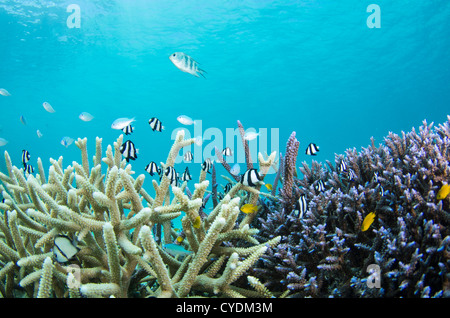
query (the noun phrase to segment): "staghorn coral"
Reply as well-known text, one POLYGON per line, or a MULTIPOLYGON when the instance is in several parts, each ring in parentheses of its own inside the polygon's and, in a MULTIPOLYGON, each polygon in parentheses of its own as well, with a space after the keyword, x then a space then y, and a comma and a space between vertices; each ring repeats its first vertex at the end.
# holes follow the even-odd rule
MULTIPOLYGON (((206 175, 203 171, 193 193, 187 190, 185 182, 181 187, 171 186, 168 178, 164 174, 159 184, 153 179, 154 198, 143 189, 144 174, 133 178, 134 171, 121 157, 120 148, 123 138, 122 134, 112 146, 108 146, 102 159, 102 139, 97 137, 95 155, 90 166, 87 148, 87 139, 78 139, 75 143, 81 151, 82 165, 75 162, 63 169, 63 157, 56 160, 51 159, 47 179, 41 160, 37 159, 39 175, 26 174, 12 164, 9 154, 5 152, 7 174, 0 172, 0 187, 4 200, 0 205, 0 291, 3 297, 185 297, 196 295, 240 297, 247 296, 266 296, 271 294, 256 278, 249 278, 251 285, 244 288, 233 285, 268 249, 276 246, 281 237, 276 237, 261 243, 253 237, 256 232, 245 223, 239 226, 237 221, 242 192, 257 197, 260 191, 237 183, 206 217, 198 217, 209 181, 205 179, 206 175), (183 246, 192 253, 182 260, 172 257, 164 248, 152 228, 163 227, 165 243, 171 243, 173 232, 169 221, 182 215, 182 225, 185 238, 183 246), (79 250, 75 259, 68 263, 58 263, 53 256, 54 238, 62 234, 75 239, 79 250), (245 247, 234 247, 231 241, 247 242, 245 247)), ((180 149, 193 143, 194 139, 184 139, 184 131, 179 131, 163 167, 173 166, 180 149)), ((273 162, 273 154, 263 165, 270 166, 273 162)))
POLYGON ((328 161, 326 166, 314 161, 309 167, 305 162, 300 169, 304 177, 293 180, 298 188, 296 196, 305 195, 308 207, 301 220, 275 200, 266 201, 269 212, 266 218, 259 218, 260 232, 255 237, 260 240, 281 236, 281 243, 268 251, 249 273, 258 278, 273 293, 287 292, 292 297, 450 297, 450 235, 448 227, 450 218, 450 199, 437 200, 436 195, 443 184, 450 182, 450 115, 448 121, 437 128, 425 121, 418 131, 402 132, 401 136, 390 133, 377 148, 374 143, 358 152, 354 149, 348 149, 344 155, 336 155, 334 164, 328 161), (376 212, 376 219, 367 231, 361 232, 362 221, 369 212, 376 212), (375 276, 369 269, 371 264, 378 266, 380 275, 380 289, 368 283, 375 276), (325 183, 325 189, 322 193, 316 186, 320 179, 325 183))

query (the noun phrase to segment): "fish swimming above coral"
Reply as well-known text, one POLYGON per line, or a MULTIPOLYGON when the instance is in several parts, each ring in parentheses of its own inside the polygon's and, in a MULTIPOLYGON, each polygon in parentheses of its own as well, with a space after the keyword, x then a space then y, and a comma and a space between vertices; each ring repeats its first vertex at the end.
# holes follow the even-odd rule
POLYGON ((121 146, 120 151, 128 163, 130 161, 128 160, 133 160, 137 159, 137 155, 138 151, 135 146, 133 142, 130 140, 128 140, 121 146))
POLYGON ((176 67, 182 71, 188 73, 197 77, 202 76, 205 78, 204 72, 205 73, 207 72, 199 68, 199 63, 196 62, 193 58, 186 54, 182 52, 175 52, 169 56, 169 58, 176 67))

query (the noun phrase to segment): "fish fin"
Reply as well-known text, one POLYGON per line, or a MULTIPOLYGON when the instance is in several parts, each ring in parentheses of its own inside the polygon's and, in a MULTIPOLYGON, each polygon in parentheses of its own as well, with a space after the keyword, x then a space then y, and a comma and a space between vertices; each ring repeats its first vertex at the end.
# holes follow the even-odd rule
MULTIPOLYGON (((197 70, 198 74, 200 74, 202 77, 206 79, 205 75, 204 74, 204 73, 208 74, 207 73, 205 70, 198 68, 197 70)), ((198 78, 199 76, 197 74, 197 76, 198 78)))

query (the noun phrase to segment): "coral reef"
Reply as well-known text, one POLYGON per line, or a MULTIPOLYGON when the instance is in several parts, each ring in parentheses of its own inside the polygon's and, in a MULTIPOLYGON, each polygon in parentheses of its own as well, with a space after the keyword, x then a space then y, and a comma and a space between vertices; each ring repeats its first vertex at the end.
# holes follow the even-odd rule
POLYGON ((279 200, 268 199, 264 202, 267 217, 259 217, 258 222, 253 224, 261 230, 255 237, 260 240, 267 240, 281 235, 281 243, 270 249, 255 265, 250 273, 274 293, 278 292, 288 297, 450 297, 450 238, 449 234, 450 206, 449 196, 440 200, 436 195, 442 186, 450 182, 450 115, 447 122, 436 127, 424 121, 418 133, 415 129, 400 136, 393 133, 384 138, 384 144, 370 146, 360 150, 348 149, 344 155, 335 155, 335 163, 326 162, 326 166, 313 160, 311 166, 303 162, 301 167, 302 177, 291 179, 295 163, 290 152, 295 144, 295 133, 289 140, 284 161, 284 178, 279 200), (292 198, 298 199, 302 195, 306 196, 307 208, 302 218, 295 216, 292 198), (363 219, 371 212, 375 212, 375 220, 366 232, 361 230, 363 219), (325 186, 322 192, 317 185, 322 181, 325 186), (379 287, 374 284, 378 279, 379 287))
MULTIPOLYGON (((0 173, 0 189, 4 199, 0 206, 0 293, 4 297, 186 297, 190 296, 267 297, 272 295, 256 277, 247 276, 247 272, 268 249, 277 246, 280 236, 259 242, 254 237, 257 231, 249 227, 249 221, 237 222, 243 197, 256 203, 260 192, 237 181, 220 202, 215 195, 214 208, 209 214, 201 213, 203 200, 209 183, 203 170, 192 194, 186 186, 186 181, 179 187, 171 186, 171 181, 164 173, 160 182, 152 180, 155 193, 154 198, 143 189, 144 174, 133 177, 134 171, 122 158, 120 151, 123 138, 122 134, 112 146, 107 147, 106 156, 102 158, 102 139, 98 138, 91 168, 87 148, 87 139, 78 139, 75 143, 81 151, 82 165, 75 162, 63 169, 63 158, 51 160, 47 179, 41 160, 38 158, 38 175, 28 174, 12 164, 9 154, 5 152, 7 173, 0 173), (169 254, 162 243, 172 243, 178 235, 171 227, 171 220, 182 215, 183 247, 190 252, 183 260, 169 254), (64 263, 58 262, 54 255, 57 248, 54 238, 62 235, 79 250, 74 258, 64 263), (158 238, 157 228, 163 228, 163 239, 158 238), (243 288, 234 283, 238 280, 247 282, 243 288)), ((193 144, 195 139, 184 139, 184 131, 180 130, 162 168, 172 167, 181 148, 193 144)), ((260 154, 260 165, 262 170, 272 166, 275 152, 265 161, 260 154)))

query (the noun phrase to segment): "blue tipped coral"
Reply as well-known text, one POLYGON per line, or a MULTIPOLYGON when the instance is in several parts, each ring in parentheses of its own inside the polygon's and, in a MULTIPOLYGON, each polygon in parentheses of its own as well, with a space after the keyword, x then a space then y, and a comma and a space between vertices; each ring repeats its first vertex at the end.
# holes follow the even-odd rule
POLYGON ((295 133, 289 140, 280 175, 284 175, 283 186, 279 191, 282 203, 275 200, 266 202, 267 215, 258 219, 260 230, 258 238, 264 240, 277 236, 282 236, 280 244, 270 249, 254 267, 251 274, 261 280, 270 290, 294 297, 450 297, 450 239, 448 226, 450 218, 450 203, 448 198, 438 200, 437 193, 450 179, 450 115, 447 122, 436 127, 424 121, 418 132, 413 130, 400 136, 391 132, 378 147, 373 143, 367 148, 346 150, 345 155, 336 155, 334 163, 327 161, 326 166, 315 161, 309 166, 304 162, 301 167, 302 177, 290 179, 295 174, 295 158, 298 154, 290 151, 295 143, 295 133), (295 200, 305 194, 308 206, 301 220, 293 212, 295 200), (372 263, 380 270, 379 288, 374 287, 369 281, 374 278, 367 270, 372 263), (362 230, 363 219, 371 212, 375 212, 376 217, 366 232, 362 230), (316 188, 321 179, 326 188, 321 192, 316 188))

